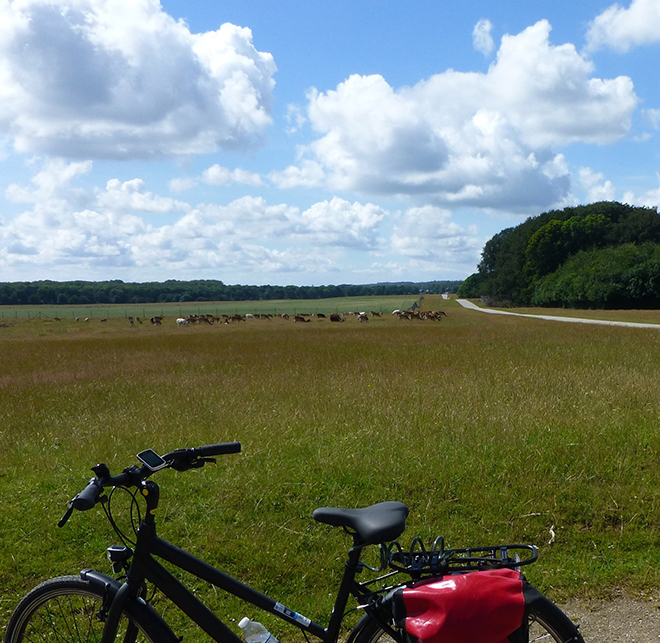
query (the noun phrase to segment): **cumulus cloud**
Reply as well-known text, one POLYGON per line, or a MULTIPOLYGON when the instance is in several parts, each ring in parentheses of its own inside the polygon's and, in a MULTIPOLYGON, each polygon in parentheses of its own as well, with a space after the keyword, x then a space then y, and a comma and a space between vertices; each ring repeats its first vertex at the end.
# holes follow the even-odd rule
POLYGON ((72 278, 83 273, 90 278, 121 277, 133 270, 140 270, 141 279, 206 274, 218 269, 250 275, 253 268, 263 273, 295 271, 315 272, 338 269, 349 252, 353 257, 372 252, 382 246, 382 227, 391 214, 375 204, 346 201, 337 197, 316 203, 305 209, 285 204, 270 204, 262 197, 244 196, 225 205, 206 203, 195 206, 150 192, 142 179, 107 181, 105 188, 78 188, 75 181, 92 170, 91 162, 69 163, 59 160, 47 160, 38 168, 28 186, 12 185, 5 193, 17 203, 30 203, 29 208, 8 222, 0 222, 0 264, 5 275, 18 275, 23 267, 42 277, 72 278), (174 220, 137 216, 144 214, 165 213, 178 215, 174 220))
POLYGON ((218 30, 193 35, 184 22, 172 19, 155 0, 23 0, 0 3, 0 128, 8 133, 16 150, 79 158, 146 158, 177 154, 192 154, 256 144, 271 121, 270 113, 275 66, 272 56, 254 48, 251 30, 224 23, 218 30))
MULTIPOLYGON (((624 201, 633 205, 650 207, 655 208, 660 212, 660 187, 648 191, 639 196, 637 196, 631 191, 624 193, 624 201)), ((655 173, 659 182, 660 182, 660 173, 655 173)))
POLYGON ((546 208, 565 199, 571 190, 568 172, 560 173, 564 158, 552 151, 552 147, 580 143, 609 144, 627 135, 637 100, 630 78, 601 79, 593 77, 593 64, 577 52, 573 44, 551 45, 549 38, 551 28, 547 21, 541 21, 518 34, 504 36, 497 57, 486 73, 465 73, 448 70, 410 87, 394 89, 380 76, 351 76, 334 90, 309 92, 308 118, 318 138, 300 150, 300 162, 270 177, 280 187, 325 185, 334 189, 352 189, 373 194, 425 195, 439 205, 449 204, 525 210, 546 208))
POLYGON ((412 207, 406 211, 400 223, 394 228, 391 239, 391 247, 395 253, 423 260, 450 261, 460 263, 477 264, 484 240, 478 237, 477 231, 475 227, 464 228, 451 220, 452 215, 451 211, 433 206, 412 207))
POLYGON ((610 48, 620 52, 627 52, 631 47, 660 42, 660 3, 656 0, 632 0, 630 7, 624 8, 615 3, 595 18, 590 25, 587 34, 587 51, 593 51, 604 48, 610 48))
POLYGON ((377 244, 377 226, 385 217, 387 213, 378 206, 369 203, 364 205, 357 202, 352 203, 334 196, 333 200, 316 203, 300 215, 296 222, 295 236, 301 234, 310 241, 323 245, 335 245, 360 249, 374 248, 377 244))
POLYGON ((239 168, 232 170, 215 164, 202 173, 202 180, 206 183, 212 185, 220 185, 222 186, 237 183, 259 187, 265 185, 259 174, 243 170, 239 168))
POLYGON ((587 192, 587 202, 611 201, 615 200, 615 186, 608 180, 604 182, 604 174, 595 172, 590 167, 582 167, 579 171, 579 179, 582 186, 587 192))
POLYGON ((488 19, 481 19, 475 26, 472 35, 474 48, 487 56, 491 54, 494 48, 494 42, 491 35, 492 25, 488 19))
POLYGON ((185 212, 189 211, 190 207, 187 203, 167 197, 161 197, 145 190, 145 182, 141 179, 134 179, 122 183, 117 179, 108 180, 105 191, 97 191, 96 204, 102 208, 115 211, 128 211, 150 213, 162 213, 185 212))

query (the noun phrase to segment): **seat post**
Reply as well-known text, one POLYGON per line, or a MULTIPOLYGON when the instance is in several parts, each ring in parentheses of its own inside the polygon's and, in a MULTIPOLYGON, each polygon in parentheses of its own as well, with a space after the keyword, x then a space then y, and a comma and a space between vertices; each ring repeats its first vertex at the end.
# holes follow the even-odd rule
POLYGON ((359 568, 359 563, 363 545, 354 544, 348 553, 348 558, 345 564, 344 571, 328 627, 328 631, 331 641, 336 641, 339 633, 339 629, 343 618, 346 605, 350 596, 356 574, 359 568))

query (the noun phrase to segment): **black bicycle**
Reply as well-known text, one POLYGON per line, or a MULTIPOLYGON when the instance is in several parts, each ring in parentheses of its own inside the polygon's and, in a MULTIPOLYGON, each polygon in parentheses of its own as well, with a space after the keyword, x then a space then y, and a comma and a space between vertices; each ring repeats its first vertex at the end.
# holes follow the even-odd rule
MULTIPOLYGON (((417 538, 409 549, 403 549, 396 540, 403 533, 409 508, 398 502, 385 502, 359 509, 319 508, 312 515, 319 522, 341 527, 352 536, 353 546, 349 549, 334 608, 326 626, 320 625, 157 536, 155 521, 159 498, 159 486, 150 478, 155 471, 169 467, 182 472, 216 461, 214 456, 240 452, 239 442, 175 450, 162 457, 150 450, 138 454, 141 466, 133 465, 114 477, 104 463, 92 468, 96 477, 70 503, 58 526, 63 526, 75 510, 89 510, 99 502, 124 545, 108 547, 107 553, 118 579, 87 568, 77 576, 65 576, 45 581, 24 596, 12 615, 4 643, 63 641, 109 643, 119 640, 129 643, 148 641, 155 643, 178 643, 180 639, 150 603, 148 585, 159 590, 218 643, 242 643, 238 636, 155 559, 159 558, 299 628, 308 641, 310 635, 325 643, 337 643, 345 614, 352 596, 363 614, 348 636, 347 643, 406 643, 405 627, 393 617, 392 595, 399 589, 417 585, 427 579, 454 578, 500 569, 516 569, 537 559, 536 548, 527 544, 447 550, 441 537, 427 550, 417 538), (122 533, 112 513, 112 496, 117 489, 129 490, 138 517, 134 540, 122 533), (379 545, 379 564, 368 564, 361 559, 365 547, 379 545), (372 578, 358 582, 356 575, 368 569, 372 578), (147 510, 139 511, 141 497, 147 510)), ((539 594, 525 607, 523 622, 510 641, 547 641, 584 643, 576 627, 558 607, 539 594)))

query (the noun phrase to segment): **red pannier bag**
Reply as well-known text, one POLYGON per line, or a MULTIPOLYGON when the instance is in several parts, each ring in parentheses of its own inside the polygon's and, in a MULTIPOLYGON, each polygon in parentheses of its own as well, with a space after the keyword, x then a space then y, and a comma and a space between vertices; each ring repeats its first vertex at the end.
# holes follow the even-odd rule
POLYGON ((526 604, 540 595, 537 590, 527 583, 520 572, 505 568, 425 579, 394 590, 384 599, 391 603, 394 621, 406 634, 410 643, 516 643, 526 633, 525 614, 526 604))

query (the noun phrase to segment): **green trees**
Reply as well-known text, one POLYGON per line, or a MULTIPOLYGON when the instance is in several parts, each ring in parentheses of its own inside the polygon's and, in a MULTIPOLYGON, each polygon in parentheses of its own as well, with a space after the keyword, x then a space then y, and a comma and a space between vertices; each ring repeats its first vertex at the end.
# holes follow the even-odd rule
POLYGON ((459 290, 459 296, 485 296, 502 303, 509 302, 516 305, 587 307, 660 307, 658 288, 660 281, 660 216, 656 209, 635 207, 613 202, 604 202, 549 212, 527 220, 519 226, 502 231, 486 244, 477 272, 466 280, 459 290))
POLYGON ((297 286, 283 286, 225 285, 222 281, 212 280, 178 281, 174 280, 146 283, 126 283, 116 280, 104 282, 56 282, 52 281, 22 282, 0 284, 0 305, 54 305, 129 304, 171 302, 265 300, 280 299, 320 299, 334 297, 376 295, 416 295, 421 292, 456 292, 461 281, 440 281, 416 283, 410 282, 361 285, 297 286))

